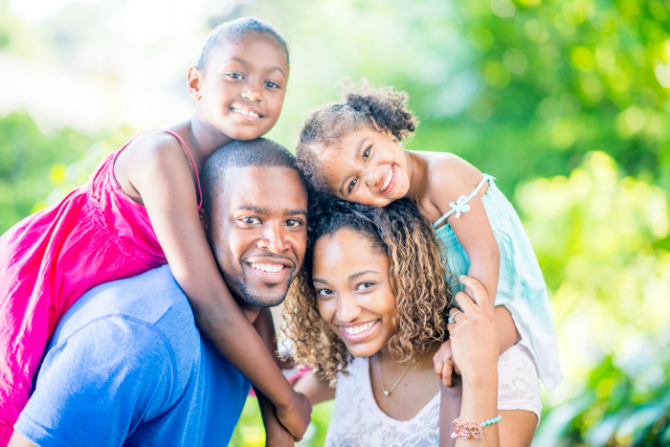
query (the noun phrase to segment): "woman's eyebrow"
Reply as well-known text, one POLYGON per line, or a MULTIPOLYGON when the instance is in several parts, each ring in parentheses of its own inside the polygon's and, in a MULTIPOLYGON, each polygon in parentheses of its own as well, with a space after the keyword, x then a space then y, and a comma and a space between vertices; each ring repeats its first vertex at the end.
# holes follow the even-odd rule
POLYGON ((378 271, 372 270, 366 270, 359 272, 350 276, 349 275, 349 280, 352 280, 357 278, 363 275, 370 273, 379 273, 378 271))
POLYGON ((315 282, 325 284, 327 284, 327 281, 317 278, 312 278, 312 281, 315 282))

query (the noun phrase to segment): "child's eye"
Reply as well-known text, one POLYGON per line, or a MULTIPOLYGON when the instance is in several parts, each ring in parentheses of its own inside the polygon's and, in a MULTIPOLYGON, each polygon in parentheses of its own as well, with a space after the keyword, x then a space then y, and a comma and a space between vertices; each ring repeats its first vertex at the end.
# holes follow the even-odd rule
POLYGON ((352 193, 351 192, 356 184, 357 184, 358 179, 356 178, 354 178, 350 183, 348 189, 348 193, 352 193))
POLYGON ((235 80, 239 80, 243 79, 243 76, 239 73, 228 73, 226 76, 235 80))
POLYGON ((365 162, 368 158, 370 153, 370 148, 367 148, 363 154, 363 159, 365 162))
POLYGON ((333 292, 331 289, 327 289, 323 288, 325 289, 317 289, 316 291, 317 297, 326 297, 333 294, 333 292))
POLYGON ((271 81, 267 81, 264 83, 266 87, 271 88, 279 88, 281 87, 277 84, 271 81))
POLYGON ((362 283, 357 286, 356 290, 365 290, 373 286, 375 284, 371 282, 364 282, 366 283, 362 283))

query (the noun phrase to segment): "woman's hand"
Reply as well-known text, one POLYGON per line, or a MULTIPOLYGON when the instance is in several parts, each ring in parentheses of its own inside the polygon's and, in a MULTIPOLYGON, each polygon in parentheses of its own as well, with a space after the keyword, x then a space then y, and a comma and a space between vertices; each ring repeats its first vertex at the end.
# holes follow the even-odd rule
POLYGON ((492 373, 497 372, 497 363, 499 355, 499 346, 493 308, 482 284, 473 278, 466 276, 460 276, 461 282, 472 291, 474 298, 463 292, 459 292, 455 298, 461 310, 454 309, 450 310, 450 317, 454 317, 455 323, 449 323, 448 328, 450 335, 452 353, 454 362, 459 368, 464 381, 477 382, 480 378, 484 379, 492 373))
MULTIPOLYGON (((499 351, 497 331, 492 305, 482 284, 474 278, 463 276, 459 280, 474 294, 472 298, 464 292, 458 293, 455 298, 461 310, 451 309, 449 318, 456 321, 448 324, 451 342, 452 355, 462 374, 462 396, 460 420, 469 423, 479 423, 498 416, 497 406, 498 376, 497 366, 499 351)), ((476 443, 481 447, 500 447, 498 424, 494 424, 483 429, 483 439, 476 443)), ((459 437, 455 439, 457 447, 464 447, 472 443, 459 437)), ((451 432, 452 427, 441 426, 442 430, 451 432)), ((446 445, 446 437, 442 437, 441 444, 446 445)))

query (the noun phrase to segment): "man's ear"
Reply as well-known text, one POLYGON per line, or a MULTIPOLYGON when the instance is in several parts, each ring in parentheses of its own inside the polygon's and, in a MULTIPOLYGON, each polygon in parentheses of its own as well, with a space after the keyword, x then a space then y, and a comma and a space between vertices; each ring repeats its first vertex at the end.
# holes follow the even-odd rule
POLYGON ((202 227, 206 234, 210 233, 209 232, 209 225, 210 219, 208 214, 206 210, 202 207, 198 210, 198 211, 200 222, 202 227))
POLYGON ((187 85, 189 93, 195 101, 199 101, 201 98, 201 83, 203 75, 202 71, 194 66, 189 69, 187 85))
POLYGON ((382 128, 376 121, 374 117, 370 117, 370 119, 373 125, 374 129, 388 137, 392 140, 397 142, 397 140, 395 136, 390 130, 386 128, 382 128))

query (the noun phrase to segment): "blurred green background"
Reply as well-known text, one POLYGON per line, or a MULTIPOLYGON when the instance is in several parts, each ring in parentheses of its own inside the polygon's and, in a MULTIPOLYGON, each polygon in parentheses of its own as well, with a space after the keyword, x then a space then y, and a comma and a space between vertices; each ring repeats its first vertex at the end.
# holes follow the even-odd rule
MULTIPOLYGON (((30 213, 52 203, 86 180, 99 159, 138 131, 187 119, 191 105, 185 89, 185 76, 209 30, 222 20, 250 14, 271 22, 286 36, 292 50, 289 89, 280 121, 268 136, 292 149, 305 112, 327 101, 338 101, 337 85, 347 75, 405 89, 421 123, 408 149, 454 152, 498 179, 499 186, 517 207, 539 258, 550 292, 565 380, 555 392, 544 392, 544 414, 534 442, 538 446, 670 446, 670 145, 668 138, 670 79, 670 3, 663 0, 411 0, 241 0, 237 1, 119 0, 0 0, 0 233, 30 213)), ((234 447, 264 445, 264 436, 255 402, 250 399, 231 443, 234 447)), ((315 409, 314 422, 302 445, 322 445, 333 404, 325 403, 315 409)))

